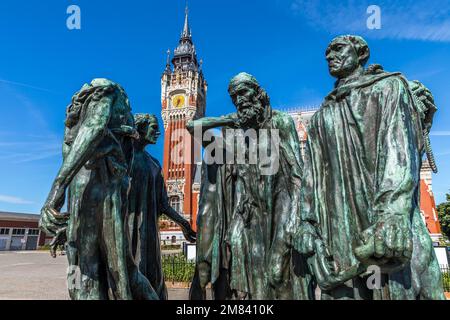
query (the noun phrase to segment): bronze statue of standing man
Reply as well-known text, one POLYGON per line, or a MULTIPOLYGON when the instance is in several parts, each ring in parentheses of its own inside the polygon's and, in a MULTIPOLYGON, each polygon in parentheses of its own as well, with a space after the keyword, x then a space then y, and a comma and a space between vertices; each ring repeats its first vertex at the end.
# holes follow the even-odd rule
POLYGON ((196 272, 191 291, 191 299, 204 299, 206 284, 212 283, 214 299, 287 299, 306 298, 310 293, 302 286, 303 282, 294 273, 293 261, 295 254, 291 247, 292 232, 299 216, 299 198, 302 167, 298 137, 293 119, 288 114, 271 109, 269 96, 253 76, 246 73, 240 73, 231 80, 228 91, 237 112, 230 115, 214 118, 202 118, 188 123, 187 128, 195 136, 213 128, 222 127, 223 140, 227 142, 220 146, 219 138, 211 143, 203 140, 207 154, 211 144, 218 147, 205 156, 202 172, 202 183, 199 204, 196 272))
POLYGON ((125 221, 128 205, 127 201, 130 182, 130 173, 133 156, 133 140, 138 138, 128 98, 122 87, 108 79, 94 79, 90 84, 86 84, 73 97, 72 102, 67 109, 63 149, 63 162, 41 213, 40 226, 45 233, 55 236, 53 247, 66 242, 67 257, 69 262, 68 281, 70 299, 83 300, 116 299, 120 300, 139 299, 159 299, 148 280, 140 273, 131 255, 125 221), (65 202, 66 190, 68 199, 67 203, 68 215, 62 215, 60 211, 65 202))
POLYGON ((131 175, 132 180, 129 198, 129 211, 126 219, 130 232, 132 253, 141 273, 147 277, 161 300, 167 300, 167 291, 162 270, 159 224, 159 218, 163 214, 181 226, 185 239, 191 242, 195 241, 196 234, 192 229, 188 221, 184 218, 170 206, 160 163, 145 150, 146 145, 155 144, 160 134, 157 118, 153 115, 145 114, 135 114, 134 119, 140 138, 134 141, 135 151, 131 175))
POLYGON ((305 159, 301 203, 301 224, 298 231, 297 247, 301 253, 308 256, 309 265, 322 291, 322 299, 444 299, 440 272, 430 237, 421 216, 419 205, 419 181, 421 164, 426 145, 426 139, 435 109, 431 99, 424 105, 417 96, 423 93, 430 98, 429 92, 408 81, 399 73, 388 73, 377 64, 365 69, 370 53, 367 43, 360 36, 339 36, 331 42, 326 52, 330 74, 337 79, 334 90, 327 96, 321 107, 312 118, 308 129, 308 142, 305 159), (379 286, 371 280, 379 276, 379 286))

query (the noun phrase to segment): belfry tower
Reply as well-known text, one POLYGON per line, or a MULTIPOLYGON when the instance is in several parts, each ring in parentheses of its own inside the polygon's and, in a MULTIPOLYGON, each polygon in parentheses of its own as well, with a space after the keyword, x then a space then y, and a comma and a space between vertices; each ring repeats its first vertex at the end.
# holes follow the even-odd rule
POLYGON ((179 212, 183 213, 186 219, 191 222, 195 230, 198 196, 198 191, 194 179, 197 167, 194 157, 194 143, 192 138, 185 129, 186 123, 190 120, 205 116, 207 84, 204 78, 201 67, 203 61, 198 62, 196 51, 192 38, 188 16, 188 9, 186 8, 184 25, 178 45, 175 49, 171 60, 170 49, 167 53, 167 63, 161 79, 161 89, 162 117, 165 129, 164 142, 163 172, 171 206, 179 212))

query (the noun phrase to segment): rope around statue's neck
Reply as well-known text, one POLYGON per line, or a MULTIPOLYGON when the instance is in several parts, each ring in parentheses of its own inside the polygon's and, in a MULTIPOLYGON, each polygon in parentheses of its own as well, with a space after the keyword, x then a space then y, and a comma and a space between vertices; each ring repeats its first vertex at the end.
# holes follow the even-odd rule
POLYGON ((430 166, 432 170, 435 174, 438 173, 438 169, 436 163, 433 151, 431 145, 431 143, 428 130, 424 130, 423 137, 424 135, 424 142, 425 150, 430 166))

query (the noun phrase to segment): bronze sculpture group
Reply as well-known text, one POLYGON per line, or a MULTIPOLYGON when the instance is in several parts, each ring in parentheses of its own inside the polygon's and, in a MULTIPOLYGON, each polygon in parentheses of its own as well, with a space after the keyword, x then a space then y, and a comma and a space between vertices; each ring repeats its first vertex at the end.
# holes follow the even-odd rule
POLYGON ((213 128, 222 128, 223 147, 216 149, 227 161, 203 162, 197 236, 183 217, 169 206, 160 164, 145 149, 146 145, 155 143, 159 133, 156 117, 145 114, 132 115, 127 96, 120 86, 106 79, 96 79, 75 94, 67 111, 63 151, 63 163, 42 211, 40 227, 54 238, 52 248, 65 242, 71 272, 80 272, 81 280, 77 286, 69 288, 71 299, 168 299, 161 266, 158 217, 164 213, 181 226, 187 240, 197 242, 196 269, 190 292, 190 299, 206 299, 206 285, 211 283, 213 299, 315 299, 317 286, 322 299, 444 299, 440 271, 430 238, 419 209, 419 183, 422 158, 425 153, 432 160, 428 136, 436 109, 432 95, 420 82, 406 80, 402 74, 386 72, 380 65, 365 66, 371 54, 365 39, 357 36, 339 36, 331 42, 326 53, 330 74, 337 79, 335 86, 310 121, 305 158, 301 157, 299 140, 293 120, 289 115, 271 108, 269 96, 253 76, 242 72, 231 80, 228 91, 237 112, 221 117, 196 119, 186 125, 192 135, 213 128), (371 288, 369 279, 377 275, 379 285, 371 288), (60 213, 67 191, 67 214, 60 213))

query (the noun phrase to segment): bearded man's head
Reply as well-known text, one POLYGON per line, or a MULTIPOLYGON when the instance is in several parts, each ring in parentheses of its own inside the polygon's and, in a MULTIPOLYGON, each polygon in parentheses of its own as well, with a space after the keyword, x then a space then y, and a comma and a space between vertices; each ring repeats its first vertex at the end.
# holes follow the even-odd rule
POLYGON ((237 109, 238 121, 237 126, 243 128, 256 128, 265 121, 266 115, 266 111, 270 106, 270 100, 265 90, 262 88, 254 77, 248 73, 242 72, 231 79, 229 86, 228 91, 233 102, 237 109))

